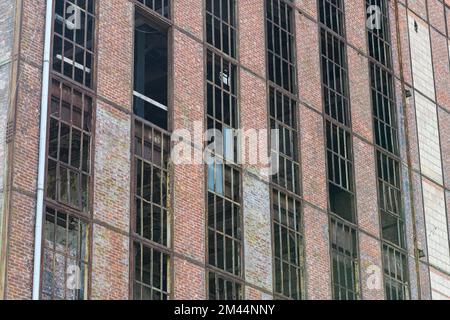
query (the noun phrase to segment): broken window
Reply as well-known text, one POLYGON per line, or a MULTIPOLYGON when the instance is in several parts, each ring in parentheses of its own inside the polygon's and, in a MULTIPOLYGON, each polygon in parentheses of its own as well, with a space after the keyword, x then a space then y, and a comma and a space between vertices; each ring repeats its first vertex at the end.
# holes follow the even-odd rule
POLYGON ((381 235, 383 242, 383 261, 386 298, 390 300, 401 300, 408 299, 409 284, 407 266, 407 257, 405 235, 405 225, 402 206, 401 177, 401 161, 399 157, 399 141, 398 136, 397 113, 395 99, 393 73, 391 54, 390 31, 387 0, 366 0, 367 17, 372 19, 373 26, 367 28, 368 43, 370 58, 370 70, 373 112, 374 131, 376 150, 378 185, 378 196, 380 213, 381 235))
POLYGON ((333 287, 333 298, 339 300, 354 300, 359 298, 358 248, 357 250, 358 234, 357 224, 354 189, 353 155, 348 82, 348 74, 345 27, 344 2, 340 0, 318 0, 320 25, 321 47, 322 90, 324 99, 325 127, 327 154, 327 168, 330 223, 329 221, 333 287))
POLYGON ((88 223, 72 215, 56 209, 48 205, 45 212, 44 233, 44 245, 41 298, 45 300, 78 300, 87 299, 88 291, 88 266, 89 262, 88 241, 88 223))
POLYGON ((272 205, 274 248, 274 263, 275 285, 275 292, 285 297, 298 300, 302 298, 302 235, 301 208, 300 201, 280 191, 273 189, 272 194, 272 205))
POLYGON ((209 300, 243 300, 242 291, 242 287, 241 283, 222 277, 218 274, 213 272, 209 272, 208 281, 209 300))
POLYGON ((232 58, 236 58, 236 8, 235 10, 236 0, 225 0, 221 1, 211 0, 206 0, 206 20, 207 42, 232 58))
POLYGON ((136 12, 135 27, 134 69, 134 101, 133 106, 135 115, 152 123, 165 130, 168 130, 168 45, 167 30, 163 30, 150 22, 142 15, 136 12))
POLYGON ((149 8, 156 12, 162 16, 168 19, 170 18, 171 10, 171 0, 136 0, 138 1, 149 8))
POLYGON ((90 161, 91 155, 92 97, 56 79, 52 79, 51 92, 48 142, 47 182, 46 195, 48 200, 65 204, 83 212, 89 212, 89 187, 91 167, 90 161))
POLYGON ((143 244, 135 241, 133 246, 134 256, 134 271, 133 294, 133 298, 136 300, 167 300, 169 297, 169 293, 170 283, 168 282, 170 270, 170 255, 143 244))
POLYGON ((358 259, 357 248, 358 244, 357 239, 357 233, 356 229, 345 221, 331 218, 330 223, 331 250, 332 266, 333 288, 333 298, 336 300, 354 300, 358 298, 357 290, 358 282, 358 259))
POLYGON ((294 32, 293 21, 293 11, 290 1, 278 0, 266 0, 266 18, 268 65, 268 74, 269 80, 284 89, 294 94, 296 90, 295 50, 294 32))
POLYGON ((169 246, 169 234, 170 234, 168 209, 169 175, 168 168, 170 152, 170 136, 151 126, 143 123, 142 121, 135 120, 135 180, 136 184, 135 189, 135 198, 136 212, 134 229, 135 235, 142 238, 165 246, 169 246))
POLYGON ((393 247, 383 243, 383 257, 384 275, 385 291, 387 300, 405 300, 409 299, 408 270, 407 259, 407 255, 401 251, 393 247))
POLYGON ((93 84, 93 71, 95 16, 95 9, 96 1, 92 0, 56 0, 55 5, 55 9, 53 31, 53 49, 52 54, 53 70, 87 87, 91 88, 93 84))
POLYGON ((354 209, 353 173, 353 168, 352 153, 350 133, 343 128, 327 120, 326 122, 327 160, 329 188, 329 193, 330 211, 350 222, 355 222, 354 209))

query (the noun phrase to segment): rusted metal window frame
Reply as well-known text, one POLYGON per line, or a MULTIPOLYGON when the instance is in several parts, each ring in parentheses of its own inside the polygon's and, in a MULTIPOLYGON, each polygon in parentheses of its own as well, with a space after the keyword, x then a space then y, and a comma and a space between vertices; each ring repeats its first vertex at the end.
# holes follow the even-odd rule
POLYGON ((171 14, 172 9, 172 5, 171 0, 135 0, 135 1, 148 8, 154 12, 158 14, 167 19, 171 19, 172 13, 171 14), (156 6, 159 2, 160 3, 162 9, 160 13, 157 9, 156 6), (167 5, 167 11, 163 9, 166 8, 166 3, 167 5))
POLYGON ((206 26, 206 41, 224 54, 229 56, 235 59, 237 55, 236 39, 237 33, 237 21, 236 0, 224 0, 219 2, 212 0, 205 0, 206 8, 205 12, 206 26), (219 34, 216 34, 215 29, 216 24, 219 24, 219 34), (219 4, 219 8, 215 8, 217 4, 219 4))

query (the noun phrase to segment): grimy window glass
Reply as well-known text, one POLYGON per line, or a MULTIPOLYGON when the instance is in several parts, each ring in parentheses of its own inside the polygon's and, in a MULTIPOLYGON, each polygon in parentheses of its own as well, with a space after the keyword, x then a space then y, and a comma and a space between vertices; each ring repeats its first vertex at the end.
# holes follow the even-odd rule
POLYGON ((405 237, 404 215, 402 206, 401 175, 400 177, 401 164, 399 153, 398 124, 394 90, 391 54, 390 31, 387 0, 366 0, 366 6, 368 23, 367 28, 368 43, 371 60, 369 60, 370 70, 373 112, 373 117, 376 151, 378 183, 378 196, 380 212, 381 232, 383 243, 383 257, 385 291, 387 299, 400 300, 409 299, 409 282, 407 268, 407 257, 405 237))
POLYGON ((43 263, 42 286, 41 298, 45 300, 74 300, 87 299, 88 263, 88 223, 72 215, 56 209, 48 205, 45 212, 44 233, 44 246, 43 263))
POLYGON ((331 217, 330 220, 330 226, 331 248, 333 287, 334 299, 339 300, 355 300, 358 296, 356 289, 358 281, 357 276, 358 262, 357 247, 358 245, 356 229, 345 221, 331 217))
POLYGON ((303 286, 302 258, 303 254, 302 223, 299 174, 298 133, 296 117, 298 100, 296 78, 294 10, 292 1, 284 0, 266 0, 267 75, 269 80, 269 98, 268 105, 271 146, 271 152, 277 160, 277 171, 270 178, 272 196, 271 201, 271 212, 273 232, 274 294, 279 299, 302 299, 304 295, 303 286))
POLYGON ((53 49, 52 54, 53 70, 61 74, 70 79, 90 88, 93 84, 93 74, 95 15, 95 9, 96 1, 92 0, 55 0, 55 6, 53 32, 53 49))
POLYGON ((137 119, 135 122, 135 180, 136 184, 135 189, 135 208, 136 212, 134 229, 135 235, 144 239, 166 246, 168 246, 170 233, 169 226, 168 201, 168 192, 169 188, 168 179, 168 168, 170 152, 170 136, 151 126, 147 125, 137 119))
POLYGON ((289 1, 277 0, 266 0, 267 47, 268 53, 268 76, 270 80, 282 88, 294 94, 296 90, 295 52, 295 47, 293 24, 293 10, 289 1))
POLYGON ((273 224, 274 254, 275 292, 291 299, 301 299, 302 295, 302 242, 303 244, 301 229, 302 231, 301 212, 301 205, 299 200, 273 188, 272 192, 273 214, 273 224))
POLYGON ((135 241, 133 245, 134 255, 134 271, 133 294, 133 298, 136 300, 167 300, 169 296, 169 291, 170 285, 169 281, 170 263, 170 255, 155 249, 142 243, 135 241))
POLYGON ((338 0, 318 0, 320 28, 322 87, 324 106, 324 121, 327 151, 327 168, 330 227, 330 241, 332 260, 333 298, 339 300, 353 300, 359 298, 358 234, 356 214, 354 190, 354 181, 353 154, 350 109, 348 83, 348 70, 347 61, 344 6, 344 1, 338 0))
POLYGON ((136 0, 153 10, 158 13, 162 16, 168 19, 170 18, 171 4, 171 0, 136 0))
POLYGON ((89 212, 89 187, 91 167, 90 159, 91 153, 92 109, 92 97, 56 79, 52 79, 50 92, 51 98, 49 116, 48 152, 46 188, 46 197, 48 201, 66 205, 82 212, 89 212))
POLYGON ((207 286, 209 299, 215 300, 219 299, 236 300, 243 298, 242 259, 243 250, 242 233, 241 192, 241 169, 238 165, 239 155, 239 142, 236 134, 239 127, 238 82, 237 67, 229 58, 237 59, 236 44, 236 0, 210 1, 206 0, 206 7, 205 18, 207 38, 206 49, 206 77, 205 81, 207 94, 206 109, 206 116, 207 128, 211 134, 208 139, 207 172, 207 254, 208 273, 207 286))
POLYGON ((137 12, 135 22, 134 73, 134 114, 139 117, 151 122, 163 129, 168 130, 168 44, 167 31, 158 28, 152 24, 144 17, 137 12))
POLYGON ((224 0, 220 1, 212 0, 206 0, 206 16, 207 38, 207 42, 224 53, 234 58, 236 57, 236 25, 235 0, 224 0))
MULTIPOLYGON (((278 157, 278 172, 272 176, 272 182, 289 191, 298 194, 300 193, 299 180, 299 172, 297 135, 297 125, 295 120, 296 108, 296 101, 273 87, 269 87, 270 128, 278 131, 278 142, 276 150, 272 150, 278 157)), ((277 138, 273 136, 270 138, 274 139, 277 138)))

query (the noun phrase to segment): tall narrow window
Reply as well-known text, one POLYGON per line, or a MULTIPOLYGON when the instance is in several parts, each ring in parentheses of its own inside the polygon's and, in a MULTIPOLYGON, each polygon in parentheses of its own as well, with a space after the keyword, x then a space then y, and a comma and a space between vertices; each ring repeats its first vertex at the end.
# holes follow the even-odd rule
POLYGON ((78 83, 87 87, 92 87, 93 83, 93 67, 95 18, 95 14, 94 10, 96 1, 92 0, 56 0, 55 4, 55 8, 53 32, 53 51, 52 58, 54 71, 78 83))
MULTIPOLYGON (((133 299, 140 300, 165 300, 170 298, 171 260, 171 223, 169 196, 169 182, 170 134, 167 130, 169 126, 168 113, 168 31, 156 26, 142 13, 136 12, 135 16, 134 105, 134 158, 133 214, 131 221, 131 236, 133 244, 131 255, 133 278, 133 299)), ((164 15, 168 12, 169 1, 144 1, 146 5, 164 15)))
POLYGON ((236 58, 236 25, 235 0, 226 0, 220 1, 210 0, 206 0, 206 10, 207 42, 231 57, 236 58))
POLYGON ((168 46, 167 31, 161 29, 152 24, 142 15, 136 12, 135 27, 134 94, 134 111, 135 115, 148 121, 163 129, 167 130, 168 126, 168 46))
POLYGON ((274 295, 280 299, 300 299, 304 298, 303 281, 303 240, 299 173, 298 134, 297 122, 296 118, 298 101, 296 77, 294 10, 292 1, 276 0, 266 0, 267 61, 269 126, 272 131, 270 136, 272 148, 271 153, 277 160, 277 171, 270 178, 272 196, 271 201, 271 208, 273 239, 274 265, 274 295))
POLYGON ((207 143, 209 148, 207 168, 207 218, 208 282, 207 288, 209 299, 215 300, 220 299, 235 300, 243 298, 242 263, 243 243, 242 239, 241 186, 241 168, 237 165, 239 154, 239 144, 235 133, 239 128, 239 114, 237 66, 230 59, 237 59, 236 46, 237 31, 236 24, 236 0, 213 1, 206 0, 206 35, 207 39, 206 62, 206 89, 207 93, 206 110, 207 129, 212 132, 207 143))
POLYGON ((354 192, 353 155, 348 80, 348 72, 345 36, 345 27, 344 0, 318 0, 321 44, 322 89, 324 100, 324 123, 326 136, 329 209, 330 241, 332 260, 333 298, 339 300, 353 300, 359 298, 358 235, 354 192))
POLYGON ((369 22, 367 29, 368 47, 371 59, 369 61, 373 118, 378 180, 378 198, 380 214, 383 260, 385 292, 386 298, 392 300, 403 300, 409 298, 409 285, 407 263, 407 255, 405 237, 404 215, 402 205, 401 175, 400 177, 401 161, 399 154, 399 146, 397 116, 394 88, 390 31, 387 0, 366 0, 367 18, 369 22))

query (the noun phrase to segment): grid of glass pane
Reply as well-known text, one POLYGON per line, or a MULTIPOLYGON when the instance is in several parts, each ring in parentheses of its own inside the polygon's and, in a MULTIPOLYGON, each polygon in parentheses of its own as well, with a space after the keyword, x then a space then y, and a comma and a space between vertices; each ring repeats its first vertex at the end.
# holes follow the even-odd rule
POLYGON ((238 165, 239 145, 237 131, 239 127, 238 87, 237 67, 227 57, 236 58, 236 2, 232 0, 212 1, 206 0, 206 15, 207 47, 206 78, 207 94, 206 111, 207 129, 209 130, 207 164, 207 231, 207 246, 208 254, 207 263, 213 271, 209 270, 208 290, 210 299, 221 299, 234 300, 242 298, 242 287, 236 279, 242 276, 242 239, 241 222, 242 218, 241 209, 241 173, 238 165), (211 46, 219 50, 214 51, 211 46))
POLYGON ((89 210, 89 186, 91 166, 90 162, 92 119, 92 97, 58 80, 52 79, 51 86, 51 93, 48 143, 47 180, 46 194, 48 199, 70 206, 85 213, 89 210))
POLYGON ((358 298, 357 290, 358 276, 358 263, 357 246, 358 246, 356 229, 345 222, 344 221, 331 218, 330 223, 331 250, 333 273, 333 287, 334 299, 341 300, 353 300, 358 298))
POLYGON ((82 220, 74 216, 47 206, 45 214, 44 231, 44 251, 41 298, 45 300, 72 300, 87 299, 88 263, 88 224, 82 220))
POLYGON ((295 46, 293 26, 293 10, 289 1, 279 0, 266 0, 267 47, 268 53, 268 75, 270 80, 282 88, 292 93, 296 92, 295 50, 295 46))
POLYGON ((239 283, 220 276, 219 274, 213 272, 209 272, 208 280, 208 284, 209 300, 243 300, 242 289, 242 285, 239 283))
POLYGON ((295 117, 296 113, 296 101, 289 97, 273 87, 270 87, 269 92, 270 122, 271 129, 278 130, 278 141, 277 150, 271 150, 278 155, 278 172, 272 176, 272 182, 285 189, 298 195, 300 191, 299 184, 299 171, 298 154, 297 133, 295 117))
POLYGON ((366 0, 367 17, 371 22, 367 27, 369 54, 374 59, 370 61, 370 70, 375 138, 377 160, 378 192, 380 212, 381 234, 383 241, 383 259, 385 288, 386 298, 392 300, 399 300, 408 299, 409 282, 407 268, 407 255, 405 249, 405 231, 401 197, 401 186, 397 116, 394 94, 391 57, 391 50, 387 0, 366 0))
POLYGON ((325 113, 330 117, 342 124, 346 126, 350 126, 350 115, 348 97, 348 78, 345 43, 335 35, 324 29, 321 29, 321 53, 323 92, 325 103, 325 113))
POLYGON ((274 258, 275 288, 275 292, 291 299, 301 299, 302 285, 302 268, 302 242, 301 208, 300 201, 280 191, 272 189, 273 216, 274 258))
POLYGON ((171 4, 171 0, 136 0, 138 1, 156 12, 162 16, 169 19, 170 18, 171 4))
POLYGON ((141 121, 135 120, 135 168, 136 172, 135 176, 136 187, 135 191, 136 211, 135 231, 136 235, 143 238, 168 247, 170 230, 169 227, 168 204, 168 168, 170 153, 170 136, 160 130, 141 121))
POLYGON ((390 33, 388 11, 388 1, 384 0, 366 0, 366 8, 368 23, 368 43, 370 56, 383 65, 391 69, 391 54, 390 33))
POLYGON ((374 123, 375 137, 375 141, 378 146, 395 155, 399 156, 397 122, 395 105, 393 87, 393 81, 391 73, 375 63, 370 62, 372 96, 374 123))
POLYGON ((136 300, 167 300, 169 297, 169 290, 170 284, 168 283, 170 268, 170 255, 150 247, 138 242, 134 242, 134 252, 135 274, 133 286, 133 298, 136 300))
POLYGON ((236 17, 235 10, 236 0, 223 0, 219 1, 215 0, 206 0, 206 19, 207 41, 210 44, 220 50, 224 53, 234 58, 236 57, 236 17))
POLYGON ((343 6, 344 4, 344 0, 318 0, 319 2, 320 22, 326 26, 329 29, 341 36, 344 36, 345 25, 344 16, 344 10, 343 6))
POLYGON ((407 257, 405 253, 393 247, 383 243, 383 258, 385 290, 386 295, 386 299, 391 300, 404 300, 409 299, 408 276, 407 261, 407 257))
POLYGON ((87 87, 92 87, 93 75, 94 38, 95 22, 95 0, 56 0, 55 4, 55 8, 53 32, 53 52, 52 56, 53 66, 53 70, 87 87))

